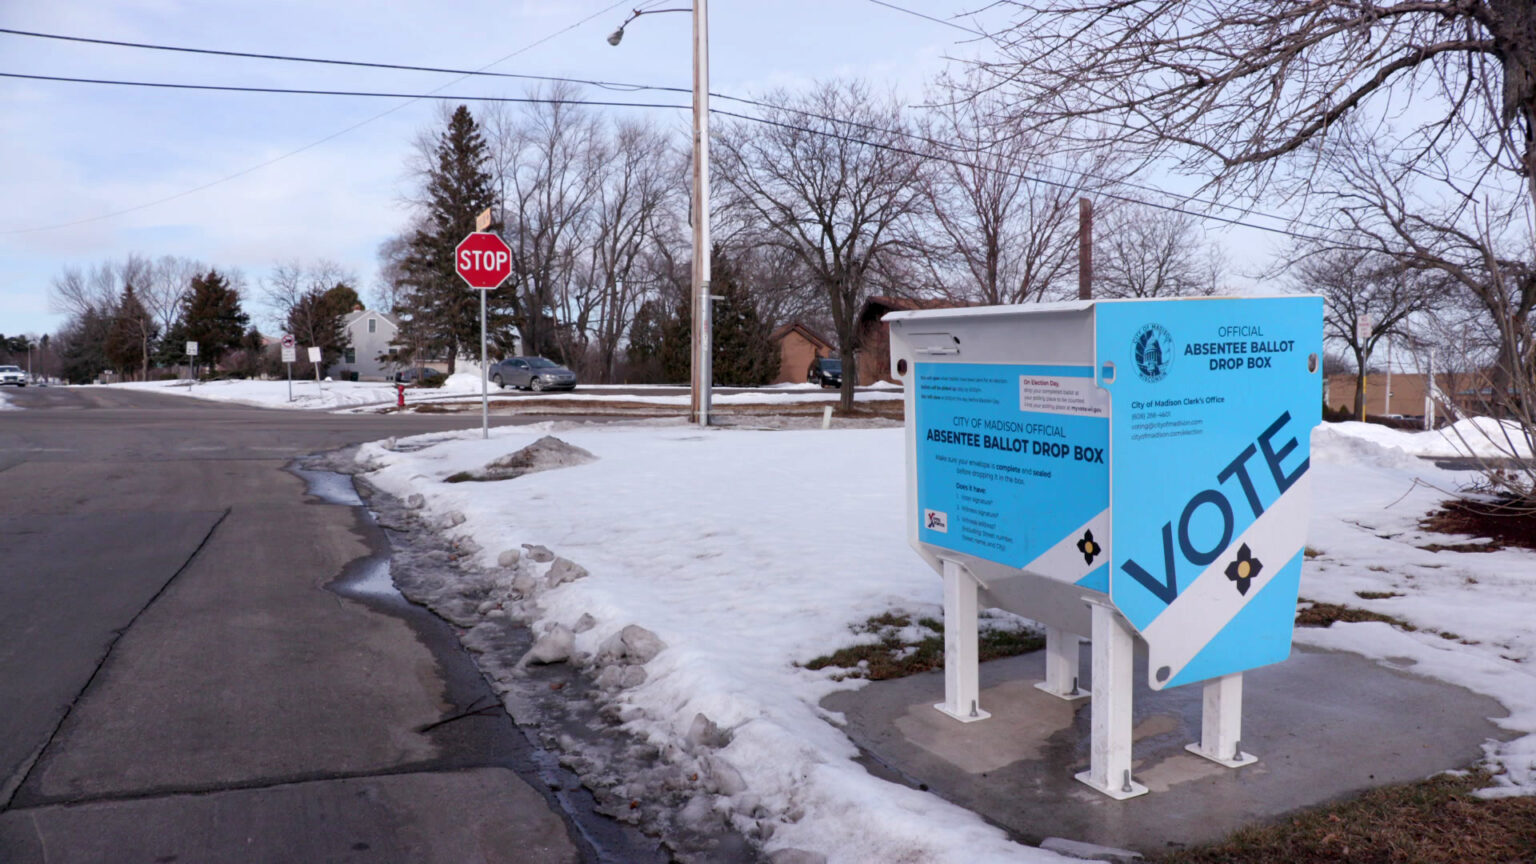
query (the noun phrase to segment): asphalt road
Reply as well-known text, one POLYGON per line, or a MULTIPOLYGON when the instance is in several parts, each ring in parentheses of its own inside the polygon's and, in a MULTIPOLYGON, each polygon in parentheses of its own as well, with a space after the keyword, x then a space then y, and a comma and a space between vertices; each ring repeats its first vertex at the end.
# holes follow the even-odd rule
MULTIPOLYGON (((359 508, 330 505, 306 496, 304 481, 284 469, 296 456, 370 439, 477 426, 478 416, 339 416, 248 408, 109 389, 28 388, 12 397, 20 411, 0 411, 0 811, 0 862, 141 861, 580 861, 592 852, 571 840, 572 828, 516 770, 528 746, 501 711, 433 727, 490 695, 458 645, 438 644, 407 619, 326 589, 348 565, 379 550, 359 508)), ((497 425, 538 418, 497 417, 497 425)))

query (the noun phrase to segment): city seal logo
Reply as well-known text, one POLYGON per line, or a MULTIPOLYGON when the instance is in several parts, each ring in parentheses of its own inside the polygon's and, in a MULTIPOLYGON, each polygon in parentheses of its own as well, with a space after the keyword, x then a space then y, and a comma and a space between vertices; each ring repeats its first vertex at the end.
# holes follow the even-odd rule
POLYGON ((1155 382, 1162 380, 1166 376, 1174 354, 1172 337, 1166 328, 1158 324, 1152 323, 1144 326, 1138 331, 1132 342, 1135 364, 1138 375, 1146 382, 1155 382))

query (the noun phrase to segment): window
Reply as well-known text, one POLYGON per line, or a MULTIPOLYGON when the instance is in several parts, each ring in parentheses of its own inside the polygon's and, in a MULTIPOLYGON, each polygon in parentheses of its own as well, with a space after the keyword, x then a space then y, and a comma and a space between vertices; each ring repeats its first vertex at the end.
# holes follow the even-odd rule
MULTIPOLYGON (((355 349, 350 347, 344 350, 344 362, 347 364, 356 364, 356 353, 355 349)), ((370 318, 370 324, 373 322, 370 318)))
POLYGON ((377 332, 377 319, 372 317, 368 319, 368 331, 370 334, 377 332))

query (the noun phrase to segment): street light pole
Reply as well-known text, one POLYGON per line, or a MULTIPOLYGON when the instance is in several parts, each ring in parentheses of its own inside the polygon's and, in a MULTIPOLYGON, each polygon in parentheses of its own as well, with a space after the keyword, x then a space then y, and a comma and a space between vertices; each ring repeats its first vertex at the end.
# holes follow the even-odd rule
POLYGON ((693 275, 694 311, 691 408, 690 420, 701 426, 708 426, 711 401, 712 371, 712 305, 710 297, 711 268, 709 219, 708 48, 707 0, 693 0, 693 136, 693 275))
POLYGON ((691 211, 693 234, 692 291, 693 317, 690 409, 690 421, 702 426, 709 426, 712 379, 712 308, 710 292, 711 271, 709 218, 708 97, 708 33, 707 0, 694 0, 691 10, 683 8, 637 10, 606 39, 612 46, 620 45, 626 25, 642 14, 691 11, 693 16, 693 190, 691 211))

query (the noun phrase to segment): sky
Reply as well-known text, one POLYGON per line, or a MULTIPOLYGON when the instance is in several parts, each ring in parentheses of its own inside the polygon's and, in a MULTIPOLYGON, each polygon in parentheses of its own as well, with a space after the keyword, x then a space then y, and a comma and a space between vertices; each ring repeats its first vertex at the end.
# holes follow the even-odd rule
MULTIPOLYGON (((152 258, 170 254, 243 274, 256 324, 271 330, 274 321, 259 304, 261 282, 277 263, 332 260, 354 275, 365 301, 375 292, 379 244, 403 231, 411 216, 406 200, 417 186, 408 169, 414 138, 440 128, 441 101, 425 99, 211 92, 0 78, 0 334, 54 332, 65 320, 50 304, 49 284, 67 268, 87 269, 135 253, 152 258)), ((637 0, 461 2, 445 12, 442 4, 230 0, 216 4, 162 0, 0 0, 0 28, 75 37, 231 51, 691 87, 691 15, 649 14, 629 25, 622 45, 611 47, 605 39, 627 17, 637 0)), ((956 0, 781 0, 771 3, 718 0, 710 5, 710 90, 723 95, 758 96, 777 88, 792 91, 832 77, 858 77, 914 102, 925 84, 952 62, 983 50, 973 33, 942 23, 975 7, 956 0)), ((531 84, 526 81, 176 53, 0 33, 0 73, 133 81, 466 96, 522 96, 531 84)), ((658 123, 684 137, 690 127, 687 93, 629 92, 587 88, 586 99, 658 102, 684 107, 648 110, 658 123)), ((1268 259, 1270 238, 1251 232, 1222 239, 1235 272, 1268 259)), ((681 0, 639 0, 657 10, 685 5, 681 0)), ((1175 185, 1163 176, 1146 182, 1175 185)))
MULTIPOLYGON (((439 107, 430 100, 198 92, 0 78, 0 334, 52 332, 64 319, 49 307, 49 284, 65 267, 85 268, 130 254, 188 256, 222 269, 240 270, 253 286, 279 261, 333 259, 358 276, 366 299, 376 282, 378 245, 403 229, 409 215, 403 200, 414 187, 406 167, 413 136, 436 125, 439 107)), ((689 14, 650 14, 629 25, 621 47, 605 41, 636 2, 362 3, 135 0, 112 2, 0 0, 0 28, 118 41, 691 87, 691 24, 689 14)), ((954 55, 965 53, 967 33, 865 0, 734 2, 710 4, 711 90, 735 96, 800 87, 831 76, 862 76, 883 88, 913 94, 954 55)), ((510 79, 453 80, 458 76, 193 55, 0 34, 0 72, 85 78, 292 88, 515 96, 529 85, 510 79)), ((595 90, 587 96, 687 105, 687 94, 632 94, 595 90)), ((687 110, 656 110, 656 121, 681 132, 689 127, 687 110)), ((962 11, 961 2, 919 3, 926 14, 941 17, 962 11)), ((645 2, 661 8, 687 4, 645 2)))

